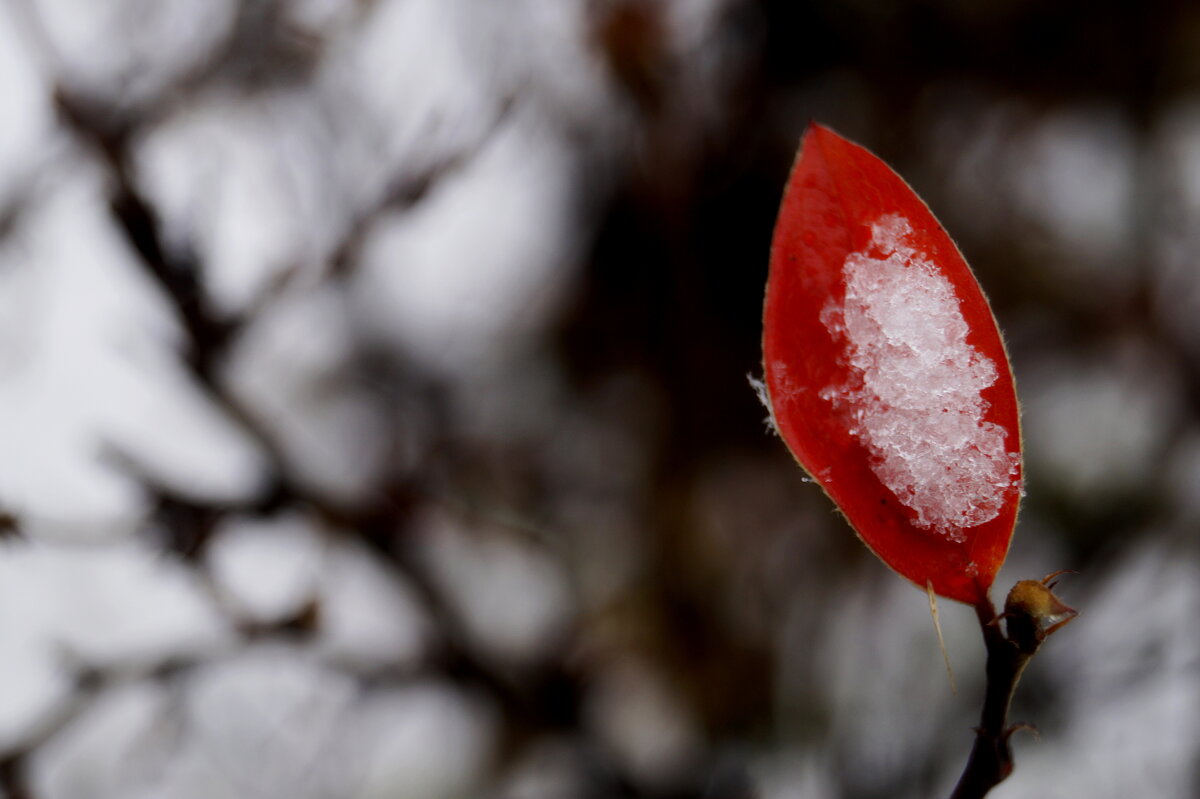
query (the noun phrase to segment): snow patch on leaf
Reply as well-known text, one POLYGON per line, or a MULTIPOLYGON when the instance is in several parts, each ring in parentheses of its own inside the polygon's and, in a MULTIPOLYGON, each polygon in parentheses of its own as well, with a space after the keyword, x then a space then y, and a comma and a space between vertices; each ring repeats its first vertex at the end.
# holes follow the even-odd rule
POLYGON ((1007 494, 1019 478, 1019 453, 1006 451, 1006 428, 983 419, 989 406, 980 393, 998 380, 997 365, 967 342, 968 328, 952 285, 928 258, 912 246, 910 222, 899 214, 887 214, 872 224, 872 239, 864 249, 851 253, 844 262, 845 300, 827 305, 820 318, 835 337, 844 341, 851 376, 847 384, 827 386, 820 394, 850 419, 850 431, 872 454, 871 468, 883 484, 916 515, 915 524, 958 542, 966 541, 965 530, 995 518, 1003 508, 1007 494))

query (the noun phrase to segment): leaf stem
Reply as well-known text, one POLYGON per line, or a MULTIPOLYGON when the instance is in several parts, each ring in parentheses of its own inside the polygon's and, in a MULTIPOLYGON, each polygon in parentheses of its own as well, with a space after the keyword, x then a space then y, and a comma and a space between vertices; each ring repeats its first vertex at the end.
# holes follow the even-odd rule
POLYGON ((986 667, 987 687, 979 726, 976 730, 976 740, 964 770, 950 799, 982 799, 990 790, 1009 776, 1014 768, 1009 740, 1013 732, 1022 726, 1010 727, 1007 720, 1012 698, 1022 673, 1041 642, 1037 637, 1022 636, 1016 640, 1005 637, 990 598, 985 598, 974 606, 979 620, 987 653, 986 667))

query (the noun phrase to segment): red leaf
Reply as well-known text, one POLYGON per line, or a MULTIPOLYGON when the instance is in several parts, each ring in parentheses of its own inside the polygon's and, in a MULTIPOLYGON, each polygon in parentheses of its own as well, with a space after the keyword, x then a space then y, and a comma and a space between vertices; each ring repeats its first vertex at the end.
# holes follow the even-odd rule
POLYGON ((989 306, 962 255, 926 206, 898 175, 872 154, 821 126, 809 127, 788 183, 774 235, 764 317, 764 367, 776 427, 796 458, 831 497, 866 544, 892 569, 924 588, 928 581, 939 596, 974 604, 984 598, 1005 557, 1014 525, 1021 491, 1020 434, 1016 396, 1008 358, 989 306))

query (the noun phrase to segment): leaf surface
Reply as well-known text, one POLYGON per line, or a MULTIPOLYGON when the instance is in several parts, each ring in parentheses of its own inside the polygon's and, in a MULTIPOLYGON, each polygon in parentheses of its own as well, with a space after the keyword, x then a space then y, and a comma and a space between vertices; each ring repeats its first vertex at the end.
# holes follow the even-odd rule
POLYGON ((890 567, 923 588, 929 583, 939 596, 972 604, 983 600, 1006 555, 1021 495, 1021 447, 1017 399, 1007 354, 988 302, 955 244, 913 190, 876 156, 823 127, 812 124, 806 134, 788 183, 774 233, 764 315, 764 371, 774 421, 793 455, 831 497, 864 542, 890 567))

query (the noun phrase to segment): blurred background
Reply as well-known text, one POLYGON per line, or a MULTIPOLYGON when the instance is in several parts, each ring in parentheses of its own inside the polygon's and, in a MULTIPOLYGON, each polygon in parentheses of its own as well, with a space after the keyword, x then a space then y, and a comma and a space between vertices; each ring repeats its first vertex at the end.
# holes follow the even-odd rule
POLYGON ((3 0, 0 12, 0 784, 8 799, 231 797, 860 799, 946 796, 966 758, 981 697, 982 647, 971 609, 943 602, 942 619, 960 693, 951 695, 924 595, 872 558, 768 430, 746 375, 760 373, 760 314, 774 214, 803 126, 815 119, 875 150, 913 184, 963 247, 1006 333, 1024 407, 1028 495, 998 590, 1069 567, 1060 594, 1083 613, 1031 665, 1013 713, 1043 733, 1015 738, 1017 770, 995 797, 1194 797, 1200 785, 1200 166, 1200 10, 1189 3, 708 0, 3 0))

